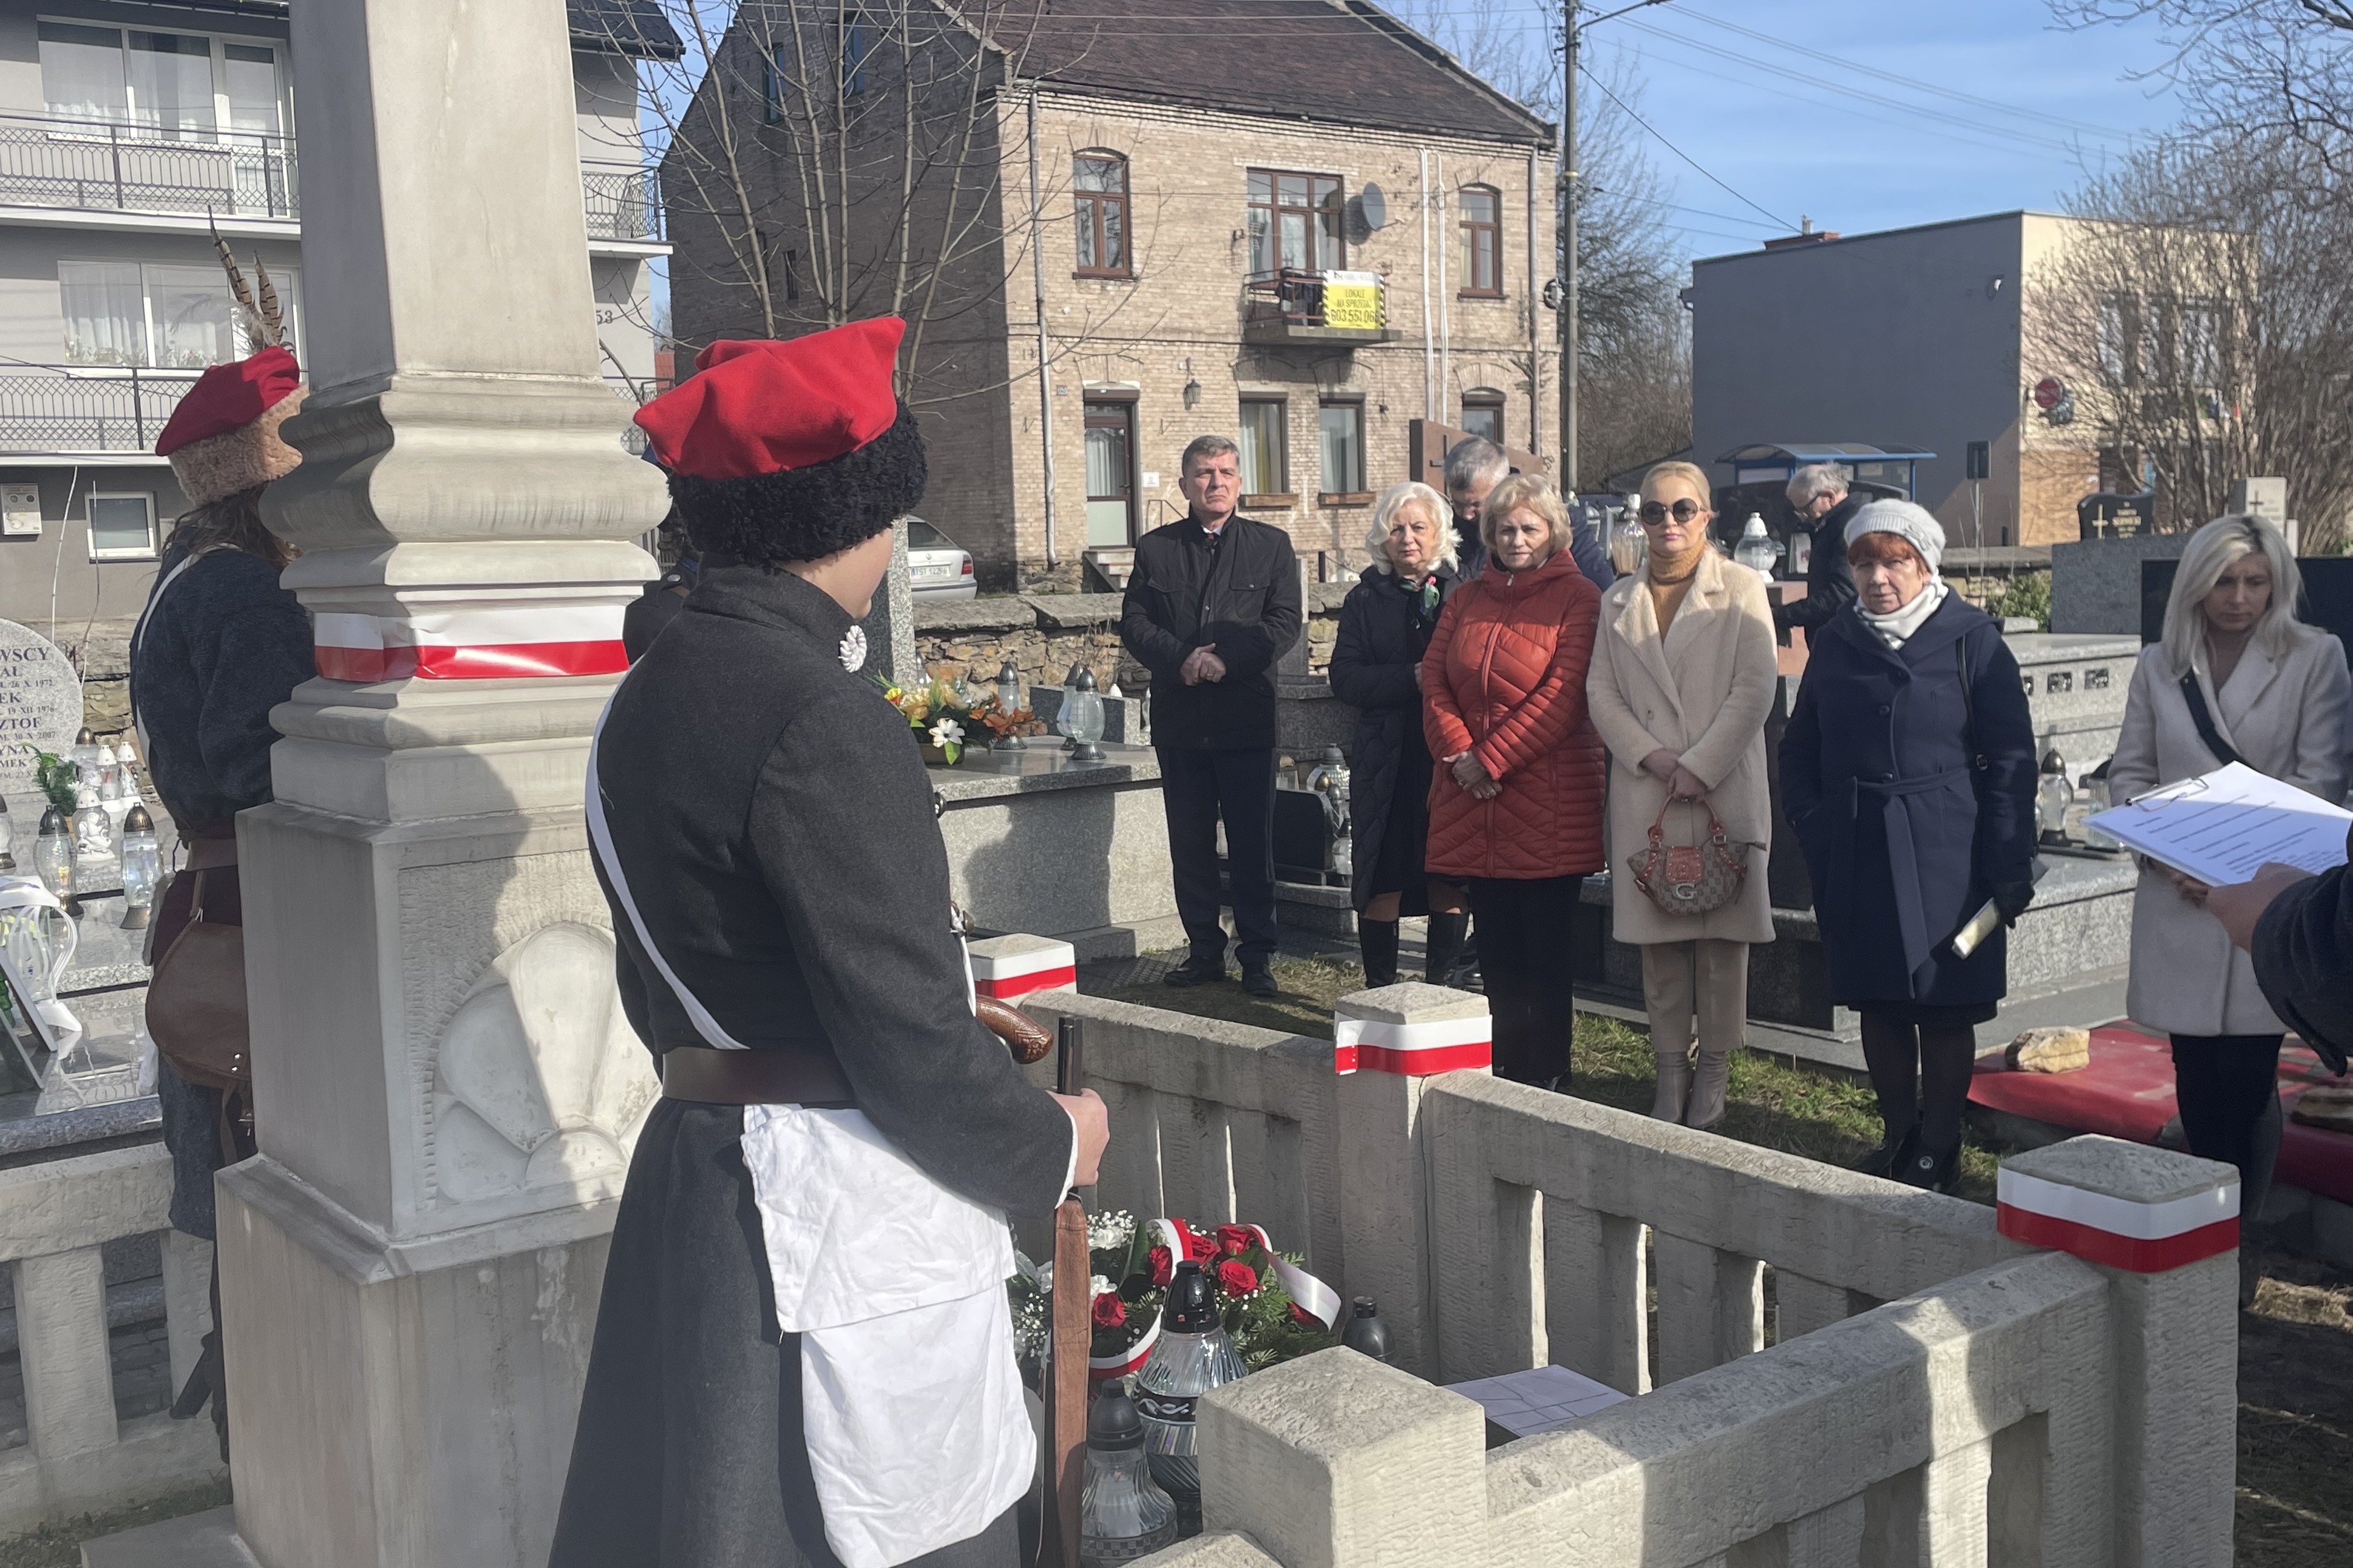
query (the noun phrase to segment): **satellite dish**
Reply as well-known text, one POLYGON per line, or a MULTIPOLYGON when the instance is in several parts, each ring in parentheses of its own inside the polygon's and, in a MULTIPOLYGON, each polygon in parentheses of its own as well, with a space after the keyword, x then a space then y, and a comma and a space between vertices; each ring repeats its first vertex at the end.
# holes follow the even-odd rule
POLYGON ((1378 184, 1368 182, 1363 188, 1358 199, 1365 225, 1368 230, 1377 231, 1385 226, 1387 219, 1385 197, 1378 184))

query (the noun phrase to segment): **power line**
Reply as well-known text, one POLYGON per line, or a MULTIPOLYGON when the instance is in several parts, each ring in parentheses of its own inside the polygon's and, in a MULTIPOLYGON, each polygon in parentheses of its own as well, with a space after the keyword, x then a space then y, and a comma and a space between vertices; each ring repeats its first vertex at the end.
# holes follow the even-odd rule
POLYGON ((1585 78, 1624 113, 1677 157, 1715 185, 1785 230, 1791 229, 1791 226, 1721 179, 1684 152, 1616 94, 1609 87, 1590 70, 1579 67, 1585 78))

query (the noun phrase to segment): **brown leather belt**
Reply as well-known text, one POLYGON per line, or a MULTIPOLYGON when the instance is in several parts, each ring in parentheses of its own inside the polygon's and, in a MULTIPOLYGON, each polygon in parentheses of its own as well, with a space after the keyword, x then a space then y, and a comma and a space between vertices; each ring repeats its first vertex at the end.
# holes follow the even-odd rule
POLYGON ((854 1106, 855 1092, 832 1057, 801 1049, 726 1050, 700 1047, 673 1047, 663 1053, 659 1062, 663 1095, 673 1100, 723 1105, 796 1104, 823 1107, 854 1106))

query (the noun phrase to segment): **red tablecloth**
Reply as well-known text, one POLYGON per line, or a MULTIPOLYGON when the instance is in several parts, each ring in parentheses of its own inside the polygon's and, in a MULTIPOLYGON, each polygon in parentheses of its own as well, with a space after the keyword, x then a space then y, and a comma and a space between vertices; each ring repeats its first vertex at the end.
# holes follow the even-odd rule
MULTIPOLYGON (((1969 1098, 1979 1105, 2078 1130, 2150 1144, 2177 1110, 2170 1052, 2167 1041, 2127 1027, 2104 1026, 2092 1030, 2090 1065, 2075 1072, 2051 1074, 2010 1071, 1996 1052, 1979 1059, 1969 1098)), ((2353 1135, 2310 1127, 2290 1121, 2285 1123, 2276 1172, 2278 1181, 2353 1205, 2353 1135)), ((2282 1054, 2279 1077, 2284 1112, 2291 1109, 2307 1083, 2333 1081, 2310 1051, 2292 1043, 2282 1054)))

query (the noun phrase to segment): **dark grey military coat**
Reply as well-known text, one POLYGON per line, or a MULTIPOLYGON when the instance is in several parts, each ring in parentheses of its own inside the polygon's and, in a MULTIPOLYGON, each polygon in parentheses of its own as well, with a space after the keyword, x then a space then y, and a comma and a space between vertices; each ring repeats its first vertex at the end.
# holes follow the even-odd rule
MULTIPOLYGON (((831 599, 798 578, 750 567, 707 565, 699 587, 620 688, 601 733, 597 778, 616 851, 645 922, 668 963, 728 1034, 754 1049, 791 1046, 832 1051, 874 1125, 916 1164, 957 1193, 1012 1213, 1049 1211, 1061 1197, 1073 1135, 1068 1116, 1016 1070, 1005 1047, 972 1018, 964 961, 950 926, 948 868, 916 742, 867 672, 845 669, 839 652, 853 622, 831 599)), ((830 1564, 800 1429, 798 1339, 777 1334, 753 1188, 740 1153, 741 1110, 660 1100, 635 1150, 615 1232, 551 1568, 793 1568, 830 1564)), ((632 1026, 654 1052, 702 1042, 616 904, 619 991, 632 1026)), ((1012 1564, 1010 1515, 975 1540, 925 1556, 924 1564, 1012 1564)))

